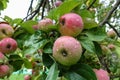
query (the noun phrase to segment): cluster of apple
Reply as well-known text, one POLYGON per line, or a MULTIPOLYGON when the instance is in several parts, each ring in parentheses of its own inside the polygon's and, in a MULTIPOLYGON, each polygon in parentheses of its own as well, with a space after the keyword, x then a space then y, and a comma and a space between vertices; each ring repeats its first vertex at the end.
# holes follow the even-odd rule
POLYGON ((0 78, 2 78, 10 74, 12 70, 11 66, 9 65, 8 60, 6 56, 7 55, 10 53, 14 52, 17 48, 17 44, 16 40, 13 39, 12 36, 14 34, 14 30, 9 24, 5 22, 1 22, 0 25, 0 78))
MULTIPOLYGON (((74 37, 76 37, 81 34, 84 28, 83 20, 82 20, 81 16, 75 13, 68 13, 66 14, 65 14, 59 18, 59 26, 58 30, 61 35, 61 36, 56 39, 53 45, 53 57, 55 60, 55 61, 64 66, 70 67, 71 66, 75 64, 80 60, 82 53, 83 49, 82 51, 82 46, 80 42, 81 41, 79 41, 74 37)), ((52 20, 48 18, 46 18, 44 19, 40 21, 39 21, 38 25, 33 27, 33 28, 39 30, 37 29, 44 31, 50 31, 52 25, 54 25, 52 20)), ((98 80, 104 80, 102 79, 109 80, 109 77, 107 71, 106 71, 102 69, 99 70, 95 69, 94 70, 94 71, 96 74, 98 80)))

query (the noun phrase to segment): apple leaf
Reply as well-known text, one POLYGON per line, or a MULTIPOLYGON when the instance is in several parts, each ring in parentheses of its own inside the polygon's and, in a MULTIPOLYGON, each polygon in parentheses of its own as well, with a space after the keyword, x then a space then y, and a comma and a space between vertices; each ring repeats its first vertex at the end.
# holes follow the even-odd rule
POLYGON ((84 25, 84 29, 91 29, 99 26, 95 21, 94 19, 90 18, 83 18, 84 25))
POLYGON ((51 66, 54 62, 53 60, 50 56, 50 55, 43 53, 42 57, 43 63, 47 68, 50 68, 51 66))
POLYGON ((87 33, 84 33, 88 36, 89 40, 96 41, 100 41, 104 40, 107 36, 106 33, 105 28, 101 27, 98 27, 91 29, 85 32, 87 33))
POLYGON ((58 67, 56 63, 54 63, 50 68, 49 72, 45 80, 57 80, 57 78, 59 74, 59 72, 58 67))
POLYGON ((80 10, 80 12, 79 13, 82 18, 92 18, 93 20, 94 16, 89 10, 80 10))
POLYGON ((30 21, 23 22, 21 25, 22 29, 23 28, 28 32, 32 34, 36 31, 32 28, 32 26, 37 24, 37 22, 32 20, 28 20, 30 21))
POLYGON ((71 11, 73 9, 79 5, 82 4, 83 1, 81 0, 70 0, 63 2, 60 6, 50 11, 48 15, 49 18, 57 20, 60 16, 71 11))
POLYGON ((39 49, 43 48, 49 41, 47 38, 47 36, 44 32, 40 31, 37 31, 32 35, 25 41, 23 46, 24 50, 24 54, 25 53, 33 54, 34 53, 39 49))
POLYGON ((88 51, 92 53, 95 53, 95 47, 92 41, 88 39, 90 38, 87 37, 82 37, 79 39, 82 46, 88 51))
POLYGON ((74 72, 68 72, 65 74, 65 78, 68 80, 88 80, 84 78, 80 75, 74 72))
POLYGON ((96 76, 93 70, 89 65, 83 63, 79 63, 77 64, 72 67, 73 69, 71 70, 73 70, 78 74, 80 75, 87 80, 97 80, 96 76))

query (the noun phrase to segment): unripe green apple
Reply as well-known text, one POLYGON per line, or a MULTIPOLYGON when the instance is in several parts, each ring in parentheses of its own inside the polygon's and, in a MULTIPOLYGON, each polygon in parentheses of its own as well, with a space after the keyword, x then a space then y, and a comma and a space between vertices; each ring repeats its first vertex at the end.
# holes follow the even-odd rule
POLYGON ((6 76, 10 73, 10 67, 7 65, 0 65, 0 78, 2 78, 6 76))
POLYGON ((47 32, 47 31, 51 30, 51 26, 53 25, 53 21, 49 18, 45 18, 41 20, 38 22, 38 28, 43 31, 47 32))
POLYGON ((54 43, 53 48, 53 56, 56 61, 61 64, 65 66, 70 66, 76 64, 79 60, 81 56, 82 52, 82 47, 79 41, 74 38, 70 36, 63 36, 59 37, 54 43))
POLYGON ((5 38, 1 40, 0 43, 0 52, 5 53, 3 54, 14 52, 17 48, 17 44, 16 40, 15 40, 12 38, 5 38))
POLYGON ((11 37, 13 35, 14 31, 14 29, 12 28, 13 27, 8 24, 4 22, 0 22, 0 40, 7 37, 11 37))
POLYGON ((75 37, 81 33, 83 29, 84 28, 83 23, 81 16, 77 15, 79 14, 73 13, 66 13, 68 14, 64 14, 64 15, 60 17, 59 21, 60 25, 59 32, 60 30, 61 35, 67 36, 71 36, 75 37))
POLYGON ((110 80, 110 78, 107 71, 102 69, 97 70, 99 69, 93 69, 94 73, 95 72, 97 79, 98 80, 110 80))
POLYGON ((114 38, 116 36, 116 32, 112 29, 111 29, 107 32, 107 36, 111 38, 114 38))

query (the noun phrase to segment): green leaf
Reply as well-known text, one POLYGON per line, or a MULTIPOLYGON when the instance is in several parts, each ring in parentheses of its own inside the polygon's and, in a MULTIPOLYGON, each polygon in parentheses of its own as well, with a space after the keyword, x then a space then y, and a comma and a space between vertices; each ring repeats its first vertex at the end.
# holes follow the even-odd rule
POLYGON ((98 27, 98 25, 95 21, 94 19, 90 18, 83 18, 84 25, 84 29, 91 29, 97 27, 98 27))
POLYGON ((42 59, 44 65, 48 68, 52 67, 50 66, 55 62, 53 60, 50 56, 50 55, 43 53, 42 57, 43 61, 42 59))
POLYGON ((20 69, 21 69, 22 66, 24 62, 22 58, 18 55, 17 54, 13 54, 9 56, 9 64, 13 66, 14 67, 14 71, 16 71, 20 69))
POLYGON ((85 10, 80 10, 79 14, 80 14, 82 18, 89 18, 93 19, 94 18, 93 14, 89 11, 84 9, 85 10))
POLYGON ((62 5, 50 11, 48 15, 49 18, 57 20, 60 16, 66 13, 70 13, 69 12, 73 10, 71 9, 73 9, 79 5, 82 4, 82 0, 68 0, 70 1, 65 1, 65 2, 61 4, 62 5))
POLYGON ((31 54, 35 53, 38 49, 43 48, 49 41, 47 38, 46 34, 41 31, 36 31, 38 32, 34 32, 36 33, 32 35, 24 42, 23 48, 24 46, 24 53, 28 53, 31 54))
POLYGON ((22 27, 28 32, 32 34, 36 31, 32 28, 32 26, 37 24, 37 22, 32 20, 28 20, 30 21, 27 21, 21 24, 21 28, 22 27))
POLYGON ((88 80, 84 78, 80 75, 74 72, 69 72, 65 74, 65 78, 68 80, 88 80))
POLYGON ((101 41, 105 39, 107 37, 105 29, 102 27, 96 27, 98 28, 94 28, 87 31, 86 32, 85 34, 89 37, 90 40, 95 41, 101 41))
POLYGON ((77 73, 87 80, 97 80, 96 76, 93 70, 89 65, 83 63, 79 63, 75 65, 74 65, 72 70, 75 70, 76 74, 77 73))
POLYGON ((32 68, 32 64, 27 60, 29 59, 24 59, 24 64, 25 68, 30 69, 32 68))
POLYGON ((58 67, 56 63, 54 63, 51 67, 48 74, 47 78, 44 80, 57 80, 57 78, 59 74, 59 72, 58 67))
POLYGON ((96 53, 95 51, 95 53, 99 56, 102 55, 102 50, 100 46, 97 42, 94 42, 95 48, 96 53))
POLYGON ((95 53, 95 47, 92 41, 88 39, 90 38, 87 37, 82 37, 78 40, 80 40, 80 42, 84 48, 88 51, 92 53, 95 53))

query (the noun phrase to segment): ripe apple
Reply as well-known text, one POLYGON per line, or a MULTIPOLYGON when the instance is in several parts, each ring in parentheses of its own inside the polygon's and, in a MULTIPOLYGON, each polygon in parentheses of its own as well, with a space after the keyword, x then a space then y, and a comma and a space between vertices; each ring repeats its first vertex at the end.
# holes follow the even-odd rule
POLYGON ((45 18, 43 19, 38 22, 38 26, 40 30, 44 31, 48 31, 51 30, 51 26, 53 25, 53 21, 49 18, 45 18))
POLYGON ((5 59, 5 57, 3 53, 1 51, 0 54, 0 65, 4 63, 5 59))
POLYGON ((60 17, 59 21, 60 25, 59 32, 60 30, 61 35, 67 36, 71 36, 75 37, 81 33, 84 27, 83 25, 83 21, 81 17, 82 16, 77 15, 79 14, 73 13, 66 13, 68 14, 64 14, 64 15, 60 17))
POLYGON ((6 76, 10 73, 10 67, 9 66, 4 64, 5 65, 0 65, 0 78, 2 78, 6 76))
POLYGON ((111 29, 107 32, 107 36, 111 38, 115 38, 116 34, 117 35, 115 31, 112 29, 111 29))
POLYGON ((115 45, 113 44, 108 44, 109 45, 107 47, 112 51, 116 50, 115 49, 115 45))
POLYGON ((70 36, 63 36, 59 37, 54 43, 53 48, 53 56, 56 61, 65 66, 70 66, 76 64, 79 60, 81 56, 82 52, 82 47, 79 41, 78 41, 74 38, 70 36))
POLYGON ((55 2, 55 6, 58 7, 63 3, 61 2, 63 1, 59 0, 55 2))
POLYGON ((93 69, 96 75, 97 79, 98 80, 110 80, 110 77, 108 76, 108 72, 102 69, 96 70, 98 69, 93 69))
POLYGON ((37 24, 32 26, 34 30, 39 30, 39 28, 37 24))
POLYGON ((29 75, 25 75, 24 78, 24 80, 31 80, 31 76, 29 75))
POLYGON ((15 40, 12 38, 5 38, 1 40, 0 43, 0 52, 5 53, 3 54, 14 52, 17 48, 17 44, 16 40, 15 40))
POLYGON ((13 27, 8 24, 4 22, 0 22, 0 40, 7 37, 11 37, 13 35, 14 31, 14 29, 12 28, 13 27))

